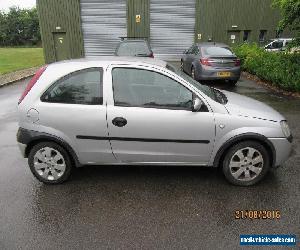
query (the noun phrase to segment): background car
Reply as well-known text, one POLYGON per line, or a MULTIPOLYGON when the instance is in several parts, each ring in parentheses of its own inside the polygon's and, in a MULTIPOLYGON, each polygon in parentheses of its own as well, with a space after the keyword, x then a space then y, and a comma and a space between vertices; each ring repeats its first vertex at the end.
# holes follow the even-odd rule
POLYGON ((117 56, 128 56, 145 57, 149 57, 154 58, 153 52, 147 39, 139 38, 125 37, 121 37, 122 40, 118 45, 116 49, 115 54, 117 56))
POLYGON ((270 43, 269 43, 264 47, 266 51, 273 52, 277 52, 285 50, 288 44, 291 43, 293 39, 291 38, 280 38, 278 39, 272 39, 270 43))
POLYGON ((227 45, 219 43, 208 42, 210 43, 199 43, 195 44, 186 51, 185 50, 184 54, 181 59, 181 69, 189 75, 194 79, 198 81, 211 80, 226 80, 229 84, 234 85, 236 84, 240 77, 241 72, 240 65, 240 59, 237 58, 227 45))
POLYGON ((29 167, 36 178, 45 183, 56 184, 67 180, 72 170, 72 166, 97 165, 147 165, 208 166, 221 167, 227 180, 236 185, 249 186, 261 180, 271 167, 281 165, 290 155, 292 137, 285 118, 267 105, 252 99, 231 92, 218 90, 201 84, 166 62, 147 58, 139 59, 135 58, 113 57, 95 61, 83 60, 66 61, 49 65, 40 69, 27 86, 19 101, 18 109, 19 115, 19 127, 17 138, 23 156, 28 158, 29 167))

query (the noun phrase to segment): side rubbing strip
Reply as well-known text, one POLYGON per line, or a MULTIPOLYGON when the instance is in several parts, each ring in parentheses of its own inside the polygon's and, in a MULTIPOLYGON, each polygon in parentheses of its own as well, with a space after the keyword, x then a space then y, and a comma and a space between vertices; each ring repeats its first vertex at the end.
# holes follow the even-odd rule
POLYGON ((208 144, 211 142, 208 140, 187 140, 169 139, 157 139, 139 138, 135 138, 117 137, 106 137, 88 136, 79 135, 75 137, 78 139, 82 139, 97 140, 103 140, 122 141, 129 141, 148 142, 164 142, 183 143, 191 143, 204 144, 208 144))

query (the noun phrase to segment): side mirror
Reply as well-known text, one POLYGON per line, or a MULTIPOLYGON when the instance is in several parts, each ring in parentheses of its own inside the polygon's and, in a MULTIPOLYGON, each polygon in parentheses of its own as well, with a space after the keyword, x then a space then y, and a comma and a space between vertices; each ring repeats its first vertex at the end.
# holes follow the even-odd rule
POLYGON ((196 112, 200 111, 201 107, 202 109, 203 104, 202 99, 201 101, 198 97, 194 97, 196 98, 193 98, 193 103, 192 112, 196 112))

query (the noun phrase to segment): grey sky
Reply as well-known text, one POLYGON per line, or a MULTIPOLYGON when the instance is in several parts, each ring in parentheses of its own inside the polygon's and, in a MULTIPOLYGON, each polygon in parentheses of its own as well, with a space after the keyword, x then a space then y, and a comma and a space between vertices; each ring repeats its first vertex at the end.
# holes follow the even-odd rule
POLYGON ((5 11, 6 11, 10 8, 8 7, 17 6, 21 8, 31 8, 35 6, 36 4, 36 0, 0 0, 0 10, 5 11))

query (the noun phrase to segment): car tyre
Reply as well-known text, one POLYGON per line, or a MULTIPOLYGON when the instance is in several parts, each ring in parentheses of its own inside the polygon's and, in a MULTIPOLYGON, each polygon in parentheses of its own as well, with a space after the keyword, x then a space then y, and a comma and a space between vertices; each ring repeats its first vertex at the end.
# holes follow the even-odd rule
POLYGON ((227 152, 224 158, 222 167, 224 175, 229 182, 235 185, 242 186, 250 186, 255 184, 262 180, 267 173, 270 167, 270 157, 265 147, 259 143, 254 141, 244 141, 246 142, 241 142, 231 147, 227 152))
POLYGON ((192 66, 191 71, 191 76, 195 81, 196 79, 194 66, 192 66))
POLYGON ((233 80, 229 81, 230 88, 231 87, 235 87, 238 81, 236 80, 233 80))
POLYGON ((65 149, 56 143, 52 142, 41 142, 34 146, 31 150, 28 156, 28 163, 31 171, 36 178, 41 182, 48 184, 59 184, 65 182, 70 176, 72 168, 72 164, 69 155, 65 149))

